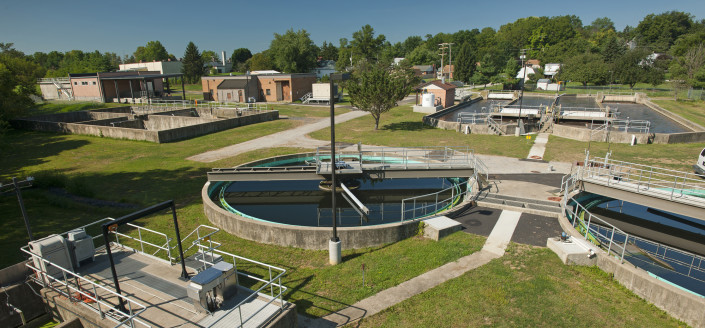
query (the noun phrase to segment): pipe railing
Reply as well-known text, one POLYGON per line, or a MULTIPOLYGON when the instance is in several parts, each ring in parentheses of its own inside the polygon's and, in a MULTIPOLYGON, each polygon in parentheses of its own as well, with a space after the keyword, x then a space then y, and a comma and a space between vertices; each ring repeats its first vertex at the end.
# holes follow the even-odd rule
MULTIPOLYGON (((283 294, 289 289, 281 284, 281 278, 287 273, 285 269, 242 257, 206 246, 198 244, 202 252, 208 252, 215 253, 223 257, 223 261, 231 259, 235 272, 238 277, 238 285, 240 277, 244 277, 264 284, 244 299, 233 308, 228 310, 226 314, 207 327, 211 327, 217 324, 235 310, 239 312, 240 323, 239 327, 243 327, 250 320, 275 301, 278 300, 280 304, 280 311, 283 311, 284 307, 283 294), (242 306, 243 305, 258 297, 263 290, 269 286, 269 296, 270 300, 253 313, 243 319, 242 306), (269 279, 262 278, 238 269, 238 263, 243 266, 242 262, 253 264, 260 267, 264 267, 268 273, 269 279), (275 286, 278 290, 275 295, 275 286)), ((208 262, 209 265, 213 265, 216 263, 208 262)))
POLYGON ((597 246, 606 250, 608 254, 613 254, 623 263, 626 256, 629 261, 639 261, 659 265, 654 259, 659 259, 669 264, 674 268, 673 272, 705 283, 705 268, 703 264, 705 257, 656 242, 629 234, 591 213, 581 204, 569 195, 577 191, 577 174, 563 177, 562 188, 564 195, 563 206, 566 216, 577 230, 588 240, 597 246), (649 260, 635 255, 632 251, 647 253, 649 260), (626 249, 629 244, 635 245, 635 249, 631 251, 626 249))
POLYGON ((107 317, 119 323, 114 327, 119 327, 123 326, 134 327, 136 322, 146 327, 152 327, 136 317, 146 310, 146 306, 114 291, 92 281, 78 274, 72 272, 45 259, 41 256, 29 251, 28 246, 25 246, 20 249, 35 260, 25 264, 36 273, 30 278, 41 286, 50 288, 72 301, 83 301, 82 304, 98 312, 103 319, 107 317), (118 305, 105 301, 112 296, 122 300, 123 304, 127 305, 126 312, 122 311, 118 305), (57 278, 45 271, 43 268, 52 267, 58 269, 61 277, 57 278), (34 264, 36 260, 43 264, 36 267, 34 264), (116 312, 119 316, 115 316, 116 312))
POLYGON ((401 222, 407 221, 406 214, 407 212, 411 212, 411 216, 409 220, 430 216, 449 208, 458 202, 462 196, 467 196, 468 188, 464 193, 462 190, 459 183, 453 183, 452 186, 436 192, 423 195, 406 198, 401 200, 401 222), (450 197, 439 200, 442 194, 446 193, 450 190, 450 197), (432 202, 426 201, 416 201, 418 200, 435 198, 432 202), (411 208, 407 210, 406 206, 410 201, 412 205, 411 208), (418 216, 416 215, 417 209, 421 214, 418 216), (422 203, 418 207, 417 203, 422 203))
POLYGON ((705 187, 700 179, 693 173, 678 171, 640 164, 614 160, 606 158, 593 158, 587 161, 581 169, 581 179, 590 179, 602 182, 608 186, 618 185, 622 188, 627 188, 638 193, 643 193, 648 191, 650 195, 673 200, 690 196, 688 199, 693 202, 705 204, 705 187))

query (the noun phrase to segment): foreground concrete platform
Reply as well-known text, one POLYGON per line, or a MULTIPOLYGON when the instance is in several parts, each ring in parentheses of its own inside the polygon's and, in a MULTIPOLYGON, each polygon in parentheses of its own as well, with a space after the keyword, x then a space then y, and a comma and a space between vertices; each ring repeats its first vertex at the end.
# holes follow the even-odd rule
POLYGON ((575 264, 573 265, 592 266, 597 264, 597 256, 589 256, 591 249, 594 253, 595 246, 585 241, 575 238, 570 237, 567 241, 562 241, 557 237, 547 238, 547 247, 556 253, 563 263, 568 265, 575 264))

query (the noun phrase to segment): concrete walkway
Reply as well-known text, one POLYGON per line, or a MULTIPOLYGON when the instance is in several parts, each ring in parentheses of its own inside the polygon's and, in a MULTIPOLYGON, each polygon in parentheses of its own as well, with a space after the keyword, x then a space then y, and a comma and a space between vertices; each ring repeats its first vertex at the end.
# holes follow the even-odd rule
MULTIPOLYGON (((321 146, 328 145, 329 142, 313 139, 306 137, 307 134, 330 126, 330 118, 324 118, 312 123, 303 125, 293 129, 283 131, 219 149, 198 154, 187 158, 189 160, 208 163, 235 156, 239 154, 259 149, 275 147, 284 147, 289 146, 294 147, 315 148, 321 146)), ((347 113, 341 114, 335 117, 336 124, 364 116, 370 113, 363 111, 352 111, 347 113)))
POLYGON ((539 133, 536 137, 536 139, 531 149, 530 149, 527 159, 543 159, 544 154, 546 149, 546 145, 548 141, 549 133, 539 133))
POLYGON ((382 291, 337 312, 315 319, 299 315, 298 320, 301 327, 334 327, 341 326, 378 313, 411 297, 426 291, 451 279, 456 278, 469 271, 488 263, 493 259, 501 257, 510 241, 522 213, 505 210, 500 214, 500 218, 488 238, 481 251, 469 255, 413 278, 396 286, 382 291))

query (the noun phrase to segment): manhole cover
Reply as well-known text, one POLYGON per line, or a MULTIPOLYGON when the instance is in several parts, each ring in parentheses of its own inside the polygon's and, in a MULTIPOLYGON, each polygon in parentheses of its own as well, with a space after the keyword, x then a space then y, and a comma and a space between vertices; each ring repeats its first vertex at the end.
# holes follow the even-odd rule
POLYGON ((542 157, 537 155, 534 155, 529 157, 532 159, 542 159, 542 157))
POLYGON ((531 171, 531 173, 540 173, 540 171, 531 171))
POLYGON ((549 199, 547 200, 553 201, 557 201, 557 202, 562 200, 562 197, 552 196, 547 198, 549 199))

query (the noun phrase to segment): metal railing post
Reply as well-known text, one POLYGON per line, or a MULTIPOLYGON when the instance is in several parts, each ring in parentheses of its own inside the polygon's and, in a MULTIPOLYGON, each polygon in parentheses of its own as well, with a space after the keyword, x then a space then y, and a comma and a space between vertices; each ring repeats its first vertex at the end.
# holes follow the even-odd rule
POLYGON ((629 235, 625 233, 625 241, 623 246, 622 255, 621 253, 621 258, 622 264, 624 261, 624 255, 628 242, 629 235))

